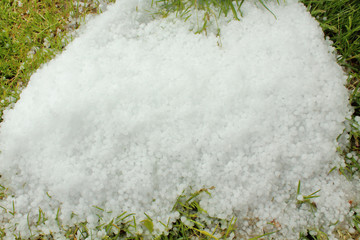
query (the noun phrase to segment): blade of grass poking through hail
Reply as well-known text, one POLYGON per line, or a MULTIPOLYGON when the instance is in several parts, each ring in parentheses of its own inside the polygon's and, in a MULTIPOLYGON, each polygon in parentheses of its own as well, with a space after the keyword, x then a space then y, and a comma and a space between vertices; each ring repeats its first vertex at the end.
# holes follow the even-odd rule
MULTIPOLYGON (((217 238, 212 234, 202 230, 200 230, 196 228, 190 228, 206 236, 210 237, 210 239, 213 239, 218 240, 218 238, 217 238)), ((215 228, 214 232, 216 230, 215 228)))
POLYGON ((142 222, 147 229, 148 229, 150 233, 152 233, 154 229, 153 222, 153 221, 145 212, 144 214, 146 215, 147 219, 143 220, 142 221, 142 222))
POLYGON ((265 8, 273 15, 275 19, 277 19, 276 15, 270 10, 264 2, 263 0, 258 0, 264 8, 265 8))
POLYGON ((253 240, 260 239, 266 236, 268 236, 277 232, 269 232, 271 233, 266 233, 262 235, 252 238, 251 238, 248 240, 253 240))

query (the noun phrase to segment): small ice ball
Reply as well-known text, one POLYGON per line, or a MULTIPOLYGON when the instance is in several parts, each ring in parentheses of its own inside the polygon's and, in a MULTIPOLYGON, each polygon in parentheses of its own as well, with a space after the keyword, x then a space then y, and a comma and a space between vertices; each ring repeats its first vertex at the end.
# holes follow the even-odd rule
POLYGON ((301 195, 298 195, 297 198, 298 201, 303 201, 304 199, 305 198, 301 195))

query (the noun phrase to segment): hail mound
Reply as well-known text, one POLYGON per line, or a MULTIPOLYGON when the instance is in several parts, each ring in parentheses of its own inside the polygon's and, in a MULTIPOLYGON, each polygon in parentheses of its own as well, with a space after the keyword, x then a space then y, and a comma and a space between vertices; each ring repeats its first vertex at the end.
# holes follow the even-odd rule
POLYGON ((272 221, 279 230, 278 238, 294 239, 298 232, 310 227, 318 227, 330 232, 330 225, 338 220, 343 221, 349 209, 350 185, 335 171, 327 173, 342 160, 336 153, 336 138, 344 127, 343 122, 349 111, 347 104, 348 93, 343 86, 346 79, 318 25, 302 5, 294 1, 279 5, 268 3, 276 18, 265 9, 246 2, 242 9, 244 16, 239 22, 220 19, 221 39, 210 32, 207 36, 189 31, 189 24, 172 16, 153 20, 141 9, 136 10, 136 1, 126 0, 117 3, 106 12, 85 24, 79 35, 64 52, 36 72, 13 110, 6 112, 0 135, 1 161, 1 172, 15 195, 5 200, 9 209, 14 199, 17 214, 10 221, 18 224, 17 230, 28 233, 27 218, 36 219, 39 207, 48 215, 47 227, 53 231, 57 228, 54 219, 60 206, 59 219, 65 224, 71 224, 76 213, 76 221, 85 220, 96 225, 97 218, 92 206, 98 206, 113 212, 114 216, 125 211, 136 213, 141 220, 144 212, 153 217, 156 230, 161 227, 156 220, 166 221, 178 217, 170 211, 176 199, 184 189, 197 189, 215 186, 211 196, 203 195, 201 205, 212 216, 223 218, 238 217, 238 232, 244 236, 259 232, 272 221), (299 179, 301 183, 301 195, 308 195, 318 190, 319 197, 312 200, 316 210, 312 211, 308 204, 299 204, 297 193, 299 179))

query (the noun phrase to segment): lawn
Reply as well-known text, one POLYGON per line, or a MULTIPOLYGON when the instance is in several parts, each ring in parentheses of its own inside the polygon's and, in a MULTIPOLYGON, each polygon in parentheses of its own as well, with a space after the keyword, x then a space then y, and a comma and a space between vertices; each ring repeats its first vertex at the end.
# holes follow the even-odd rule
MULTIPOLYGON (((93 1, 79 1, 75 2, 61 1, 16 1, 2 0, 0 8, 0 24, 2 31, 0 35, 0 55, 1 61, 0 70, 1 86, 0 116, 1 120, 6 108, 12 108, 20 97, 21 91, 26 88, 31 75, 45 63, 52 59, 63 50, 76 34, 75 29, 85 22, 87 16, 100 13, 105 4, 93 1)), ((332 169, 333 173, 337 172, 345 176, 350 181, 359 181, 359 163, 360 111, 359 75, 360 43, 360 1, 328 1, 324 0, 310 1, 302 0, 309 11, 318 21, 328 40, 331 40, 338 55, 337 60, 348 75, 346 86, 350 92, 349 102, 355 110, 353 115, 346 120, 346 128, 339 138, 338 153, 342 156, 344 164, 332 169)), ((208 188, 188 190, 178 197, 173 209, 179 219, 173 223, 162 222, 165 231, 156 237, 160 239, 186 239, 194 237, 207 239, 230 238, 236 236, 236 226, 242 224, 234 218, 224 219, 212 217, 211 226, 206 226, 207 212, 202 208, 198 197, 210 195, 214 189, 208 188), (195 221, 200 214, 204 222, 195 221)), ((146 215, 139 226, 134 215, 126 212, 112 219, 100 218, 97 223, 95 229, 91 229, 86 222, 78 222, 71 226, 63 226, 58 217, 59 209, 53 220, 67 239, 83 239, 87 237, 109 239, 125 238, 134 239, 143 239, 142 228, 151 233, 154 229, 154 222, 151 216, 146 215), (98 231, 96 236, 91 235, 94 230, 98 231)), ((217 18, 208 2, 213 2, 221 14, 229 15, 241 20, 242 16, 241 7, 244 1, 233 2, 227 1, 201 1, 198 7, 204 10, 202 21, 194 30, 194 34, 211 35, 210 23, 217 18)), ((355 198, 351 203, 353 217, 349 217, 347 225, 337 226, 334 231, 336 236, 340 239, 356 239, 360 233, 360 218, 357 214, 357 203, 355 198)), ((181 1, 158 1, 159 5, 163 4, 153 16, 167 17, 172 11, 178 12, 178 17, 187 20, 191 14, 190 8, 181 1)), ((310 209, 317 206, 311 201, 318 196, 317 189, 300 197, 303 183, 299 181, 297 187, 298 205, 309 205, 310 209)), ((299 239, 327 239, 326 234, 319 229, 313 229, 310 225, 308 231, 299 232, 299 239)), ((54 235, 50 232, 32 232, 32 239, 59 239, 61 235, 54 235)), ((51 218, 39 208, 37 220, 34 224, 39 228, 51 218)), ((11 198, 11 190, 6 188, 7 179, 1 179, 1 199, 11 198)), ((5 236, 5 232, 15 227, 4 223, 0 225, 0 237, 14 238, 14 236, 5 236)), ((252 239, 271 239, 274 230, 257 235, 252 239)), ((269 15, 274 14, 268 6, 268 1, 259 1, 259 6, 267 9, 269 15)), ((222 31, 218 27, 215 32, 220 48, 222 44, 222 31)), ((106 216, 106 211, 101 207, 95 206, 99 216, 106 216)), ((13 216, 17 213, 15 204, 11 209, 3 209, 13 216)), ((279 224, 275 219, 270 223, 277 229, 279 224)), ((23 239, 20 235, 16 235, 15 239, 23 239)))

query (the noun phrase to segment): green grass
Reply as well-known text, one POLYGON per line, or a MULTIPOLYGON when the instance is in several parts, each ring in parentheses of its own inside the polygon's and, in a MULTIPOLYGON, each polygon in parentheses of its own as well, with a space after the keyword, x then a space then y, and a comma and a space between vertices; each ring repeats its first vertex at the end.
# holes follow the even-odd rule
MULTIPOLYGON (((154 223, 152 217, 144 213, 146 218, 139 223, 136 220, 136 216, 131 213, 124 212, 118 216, 108 221, 105 221, 107 214, 111 213, 97 206, 93 206, 97 211, 98 219, 97 226, 93 229, 88 229, 88 222, 79 222, 71 226, 63 225, 58 218, 61 209, 58 209, 56 218, 59 229, 62 235, 69 239, 81 239, 99 237, 99 231, 102 239, 143 239, 143 232, 147 230, 147 235, 151 234, 154 239, 162 240, 179 239, 225 239, 235 236, 235 225, 237 221, 234 217, 228 220, 210 217, 206 211, 201 208, 199 201, 202 194, 210 194, 211 189, 201 189, 197 191, 186 194, 182 194, 177 198, 172 210, 172 212, 177 212, 179 217, 175 222, 159 222, 164 226, 164 231, 159 234, 154 233, 154 223), (212 224, 208 225, 205 220, 211 220, 212 224)), ((36 228, 44 224, 48 219, 46 213, 39 208, 37 217, 37 221, 33 223, 29 223, 29 215, 28 218, 28 228, 31 234, 30 239, 57 239, 55 234, 39 232, 36 228)), ((12 210, 7 210, 7 213, 13 215, 17 213, 14 205, 12 210)), ((0 225, 0 239, 5 236, 4 229, 0 225)), ((14 238, 18 240, 22 240, 21 234, 15 232, 14 238)), ((263 236, 272 234, 272 232, 261 235, 263 236)), ((0 191, 5 191, 3 187, 0 191)), ((73 218, 77 215, 73 213, 73 218)), ((258 237, 252 238, 257 239, 258 237)))
POLYGON ((0 77, 0 120, 1 122, 4 109, 18 100, 21 89, 26 86, 32 73, 43 64, 51 59, 62 50, 71 39, 71 36, 66 36, 70 31, 78 27, 88 13, 95 13, 99 12, 98 5, 95 1, 82 1, 86 4, 92 4, 87 7, 81 8, 71 1, 53 0, 44 0, 40 1, 32 0, 22 0, 22 5, 14 0, 0 0, 0 7, 0 77), (77 20, 75 24, 70 24, 71 18, 77 20))
MULTIPOLYGON (((185 21, 187 21, 195 12, 197 20, 197 25, 192 29, 196 34, 203 33, 207 36, 208 27, 211 25, 216 25, 216 34, 219 38, 221 34, 221 29, 219 28, 217 19, 221 16, 230 17, 236 20, 240 20, 243 14, 242 13, 241 8, 245 0, 152 0, 152 6, 156 5, 158 8, 154 15, 159 15, 163 17, 167 17, 171 13, 176 13, 177 16, 185 21)), ((266 4, 268 0, 257 0, 257 2, 266 9, 276 18, 272 11, 268 8, 266 4)), ((221 47, 221 38, 218 44, 221 47)), ((276 0, 277 3, 280 3, 280 0, 276 0)))
POLYGON ((360 2, 356 0, 344 0, 340 1, 322 0, 301 0, 308 8, 310 12, 319 22, 326 35, 333 41, 333 45, 339 54, 340 55, 338 59, 339 64, 344 67, 349 74, 349 77, 347 87, 351 90, 355 90, 351 96, 350 102, 356 109, 354 116, 359 116, 360 114, 359 108, 360 108, 359 94, 357 90, 359 86, 360 62, 360 2))
MULTIPOLYGON (((345 0, 341 1, 323 0, 301 0, 308 9, 311 14, 318 20, 327 38, 333 42, 333 46, 338 54, 338 62, 348 74, 348 78, 346 86, 350 92, 349 102, 354 108, 354 112, 351 118, 347 120, 349 127, 342 133, 349 136, 349 144, 346 146, 339 147, 339 153, 343 156, 345 165, 338 168, 339 173, 344 175, 350 180, 359 177, 359 173, 360 167, 359 163, 360 151, 359 139, 360 135, 360 127, 357 120, 360 115, 360 95, 359 91, 360 83, 360 1, 356 0, 345 0)), ((354 214, 351 221, 350 225, 356 228, 355 234, 344 230, 338 230, 338 237, 341 239, 357 239, 360 235, 360 230, 359 226, 360 220, 360 216, 356 213, 359 206, 353 205, 354 214)), ((306 239, 317 239, 310 236, 306 239)), ((321 239, 326 237, 321 234, 321 239)))
MULTIPOLYGON (((51 59, 62 50, 71 39, 67 34, 78 26, 83 21, 86 14, 99 12, 98 6, 95 1, 83 1, 89 6, 82 8, 70 1, 50 0, 39 1, 33 0, 22 1, 22 7, 14 0, 0 0, 0 122, 5 108, 10 107, 19 99, 20 92, 27 84, 32 73, 42 65, 51 59), (69 25, 70 18, 79 19, 75 25, 69 25)), ((347 88, 351 91, 350 103, 356 110, 349 121, 349 127, 344 134, 348 134, 350 140, 348 146, 339 148, 339 152, 344 158, 345 165, 335 170, 351 179, 359 176, 360 140, 360 128, 359 124, 360 104, 360 0, 300 0, 305 4, 312 15, 318 20, 326 35, 330 39, 339 55, 338 62, 348 74, 347 88)), ((207 239, 225 238, 234 235, 236 225, 241 224, 235 218, 227 220, 212 218, 213 226, 208 226, 200 216, 208 216, 205 209, 201 208, 198 199, 203 194, 210 194, 210 189, 203 189, 179 196, 172 210, 179 213, 179 220, 174 223, 162 223, 166 231, 159 235, 154 234, 154 238, 159 239, 188 239, 192 238, 207 239)), ((94 206, 99 212, 98 226, 94 230, 88 229, 87 222, 81 222, 72 226, 63 226, 56 216, 56 221, 64 236, 70 239, 79 239, 93 236, 93 231, 102 231, 104 239, 115 239, 119 238, 136 239, 143 239, 141 231, 147 231, 152 233, 154 224, 151 217, 147 215, 140 225, 136 225, 135 216, 126 212, 109 221, 104 220, 105 210, 94 206)), ((157 4, 160 8, 156 14, 166 17, 170 12, 174 12, 185 21, 190 17, 191 9, 196 9, 201 13, 196 33, 207 33, 209 24, 216 24, 217 19, 221 14, 236 19, 241 19, 241 5, 245 0, 234 1, 200 0, 154 0, 152 4, 157 4), (210 4, 217 6, 218 11, 214 12, 210 4)), ((355 213, 350 223, 355 229, 355 234, 341 229, 337 229, 339 239, 354 239, 360 235, 360 215, 356 213, 358 206, 353 205, 353 209, 355 213)), ((327 239, 327 235, 319 229, 310 229, 307 233, 299 233, 299 239, 327 239)), ((317 210, 311 200, 321 193, 317 191, 293 200, 299 205, 305 204, 310 206, 310 209, 317 210)), ((32 239, 55 238, 50 234, 38 233, 29 223, 33 235, 32 239)), ((38 218, 34 225, 42 225, 47 219, 47 214, 39 209, 38 218)), ((252 239, 271 239, 273 232, 267 232, 252 239)), ((6 197, 8 193, 6 187, 0 185, 0 200, 6 197)), ((295 198, 302 194, 300 181, 297 190, 293 190, 295 198)), ((4 227, 0 222, 0 239, 4 233, 4 227)), ((16 214, 15 205, 12 209, 8 209, 8 214, 16 214)), ((267 8, 267 1, 259 0, 260 5, 267 8)), ((271 224, 276 228, 278 224, 275 220, 271 224)), ((20 235, 15 239, 23 239, 20 235)), ((222 29, 218 29, 218 36, 222 29)), ((271 15, 271 9, 267 9, 271 15)))

